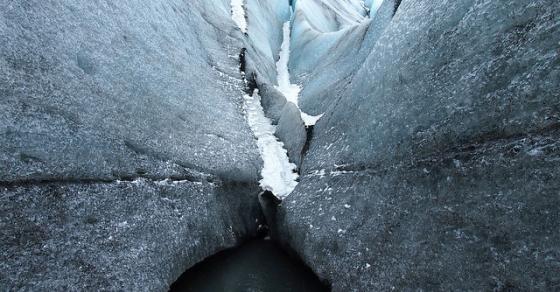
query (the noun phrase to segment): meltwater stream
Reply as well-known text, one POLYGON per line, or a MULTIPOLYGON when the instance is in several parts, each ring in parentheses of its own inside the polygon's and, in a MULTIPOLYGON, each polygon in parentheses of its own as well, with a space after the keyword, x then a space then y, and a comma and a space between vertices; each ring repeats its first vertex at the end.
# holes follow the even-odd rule
POLYGON ((178 281, 173 284, 170 291, 183 292, 245 292, 249 291, 276 292, 310 292, 329 291, 306 266, 298 260, 293 258, 271 241, 259 239, 249 242, 238 248, 224 251, 213 256, 184 273, 178 281))

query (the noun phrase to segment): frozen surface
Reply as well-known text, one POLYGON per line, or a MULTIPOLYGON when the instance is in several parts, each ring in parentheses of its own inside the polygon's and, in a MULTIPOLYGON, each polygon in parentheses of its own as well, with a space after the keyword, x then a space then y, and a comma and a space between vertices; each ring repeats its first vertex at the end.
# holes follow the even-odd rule
POLYGON ((437 1, 405 0, 365 1, 351 0, 296 0, 291 31, 283 25, 290 17, 287 1, 175 0, 133 1, 0 1, 0 214, 0 267, 0 290, 164 290, 188 265, 255 233, 260 213, 255 197, 261 186, 285 199, 276 212, 280 236, 322 277, 330 281, 334 291, 463 291, 556 290, 560 287, 559 212, 560 111, 559 2, 555 0, 445 0, 437 1), (243 98, 245 84, 238 69, 242 48, 246 48, 246 77, 254 78, 278 123, 276 129, 264 115, 257 93, 243 98), (326 113, 307 138, 300 108, 310 115, 326 113), (299 179, 275 133, 302 160, 299 179), (275 85, 292 101, 288 104, 275 85))
POLYGON ((268 190, 281 199, 289 195, 297 184, 298 175, 296 171, 296 165, 292 163, 288 160, 287 151, 284 147, 283 143, 279 141, 275 135, 275 128, 270 119, 265 116, 257 89, 252 95, 245 95, 245 109, 248 122, 257 140, 257 144, 264 163, 261 173, 262 177, 260 184, 263 189, 268 190))
POLYGON ((244 0, 231 0, 231 4, 232 18, 236 24, 243 33, 247 33, 247 22, 245 13, 244 0))
POLYGON ((290 56, 290 23, 289 21, 283 24, 283 40, 280 53, 279 59, 277 63, 278 84, 277 89, 282 92, 288 101, 298 105, 298 95, 301 89, 299 85, 291 83, 290 76, 288 68, 288 64, 290 56))
MULTIPOLYGON (((370 20, 367 16, 368 12, 362 1, 335 1, 301 0, 296 3, 291 32, 291 57, 288 64, 293 82, 301 85, 304 91, 308 90, 307 83, 317 75, 325 75, 325 80, 316 86, 327 86, 340 80, 346 68, 334 68, 335 61, 339 66, 349 62, 353 64, 352 60, 339 61, 340 56, 355 56, 354 52, 360 48, 360 41, 368 27, 370 20), (328 73, 325 67, 329 67, 328 73)), ((301 102, 306 98, 301 96, 299 107, 309 114, 316 115, 323 113, 325 109, 306 105, 301 102)), ((350 66, 353 70, 356 66, 350 66)))
POLYGON ((260 190, 256 183, 249 188, 205 181, 151 181, 146 178, 133 181, 106 183, 54 183, 0 188, 0 284, 0 291, 20 290, 25 291, 167 291, 169 286, 185 269, 226 246, 233 247, 241 240, 239 235, 252 236, 256 233, 255 220, 260 218, 260 210, 254 195, 260 190))
POLYGON ((259 208, 255 198, 260 189, 258 183, 261 162, 258 149, 242 111, 244 83, 239 70, 239 53, 245 45, 245 38, 231 18, 230 0, 79 1, 0 1, 0 215, 0 291, 60 291, 75 290, 98 291, 167 291, 169 285, 189 266, 221 249, 234 246, 243 238, 252 236, 256 231, 259 208))
MULTIPOLYGON (((293 103, 299 108, 298 100, 301 87, 297 84, 291 83, 288 65, 290 57, 290 23, 289 21, 283 24, 283 42, 281 48, 279 59, 277 63, 278 81, 277 89, 286 97, 287 101, 293 103)), ((300 109, 301 116, 306 126, 313 125, 321 118, 322 114, 313 116, 305 113, 300 109)))
POLYGON ((367 18, 367 11, 364 6, 364 2, 360 0, 299 0, 295 2, 295 10, 296 16, 294 20, 296 24, 301 21, 307 22, 311 28, 320 32, 330 32, 353 26, 363 21, 367 18))
POLYGON ((249 181, 258 178, 258 154, 241 109, 244 84, 239 69, 239 55, 245 39, 231 19, 231 8, 229 0, 211 1, 174 1, 152 1, 141 4, 115 2, 110 4, 71 1, 57 2, 36 1, 34 5, 29 6, 20 1, 10 2, 6 9, 0 9, 0 22, 9 26, 0 33, 0 115, 0 131, 5 138, 0 139, 0 181, 79 179, 97 179, 110 180, 141 175, 152 177, 182 176, 185 168, 216 174, 229 180, 249 181), (219 119, 212 113, 219 113, 219 119))
POLYGON ((245 58, 245 68, 246 76, 257 79, 259 83, 265 83, 273 86, 277 84, 276 64, 281 44, 283 39, 282 26, 284 22, 288 21, 291 13, 288 1, 275 1, 247 0, 245 6, 246 10, 247 28, 247 42, 245 58))
POLYGON ((299 104, 304 110, 321 109, 326 114, 314 127, 312 139, 300 172, 300 182, 290 197, 281 204, 278 216, 280 235, 322 277, 329 279, 335 291, 552 291, 560 287, 560 208, 560 144, 560 58, 558 47, 560 40, 560 2, 551 0, 496 1, 492 0, 402 1, 395 14, 398 1, 385 0, 371 20, 335 33, 345 34, 314 63, 309 62, 325 43, 319 40, 329 34, 314 34, 310 27, 293 27, 300 35, 292 34, 291 72, 297 83, 304 81, 299 104))
POLYGON ((329 33, 318 33, 312 30, 299 29, 300 33, 299 37, 293 41, 292 50, 292 58, 289 65, 293 80, 303 86, 299 96, 299 107, 310 114, 317 114, 326 112, 335 102, 331 97, 335 96, 343 91, 346 86, 351 82, 352 77, 371 52, 376 41, 391 21, 396 3, 392 0, 385 0, 376 11, 372 13, 372 17, 352 27, 329 33))

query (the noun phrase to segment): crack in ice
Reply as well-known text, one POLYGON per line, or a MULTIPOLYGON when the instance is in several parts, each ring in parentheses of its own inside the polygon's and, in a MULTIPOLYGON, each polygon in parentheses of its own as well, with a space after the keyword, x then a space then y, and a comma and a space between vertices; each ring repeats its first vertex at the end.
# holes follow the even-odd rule
POLYGON ((315 116, 310 115, 302 111, 299 106, 298 102, 301 85, 291 83, 288 66, 290 55, 290 21, 286 21, 283 26, 283 41, 281 46, 280 57, 277 63, 278 86, 276 88, 284 95, 288 102, 290 102, 296 105, 300 111, 301 117, 307 127, 313 125, 323 116, 323 114, 315 116))
POLYGON ((258 89, 255 89, 253 94, 244 96, 246 116, 248 123, 256 138, 258 148, 264 163, 261 173, 262 178, 259 183, 262 189, 271 191, 276 197, 283 199, 291 193, 298 183, 297 181, 298 177, 295 164, 289 162, 286 150, 283 143, 278 140, 274 134, 276 128, 272 123, 265 115, 262 107, 258 89))

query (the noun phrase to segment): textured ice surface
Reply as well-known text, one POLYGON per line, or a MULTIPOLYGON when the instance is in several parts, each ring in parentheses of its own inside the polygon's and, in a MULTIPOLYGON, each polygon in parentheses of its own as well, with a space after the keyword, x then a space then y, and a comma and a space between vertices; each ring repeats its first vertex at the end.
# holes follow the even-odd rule
MULTIPOLYGON (((371 19, 359 0, 297 0, 291 35, 288 82, 303 85, 296 103, 308 114, 326 113, 315 127, 301 169, 300 183, 278 209, 279 234, 336 291, 388 291, 392 290, 463 291, 557 290, 560 285, 559 183, 560 139, 559 82, 560 2, 553 0, 477 0, 405 1, 394 15, 397 0, 365 1, 371 8, 371 19)), ((266 164, 260 184, 278 194, 287 194, 296 185, 296 175, 256 100, 258 94, 243 99, 244 83, 239 72, 239 54, 246 47, 246 71, 271 96, 282 95, 274 88, 284 23, 289 17, 288 1, 175 0, 159 1, 33 1, 0 1, 0 214, 0 266, 0 290, 165 290, 172 280, 194 262, 254 234, 261 150, 266 164), (253 107, 253 125, 264 146, 257 143, 243 114, 243 101, 253 107)), ((294 139, 293 156, 301 154, 302 124, 295 107, 281 101, 271 106, 278 115, 279 132, 294 139)))
POLYGON ((370 9, 370 15, 372 15, 373 16, 379 8, 383 2, 383 0, 365 0, 364 2, 366 6, 370 9))
POLYGON ((320 32, 330 32, 353 26, 361 22, 367 18, 367 12, 363 5, 363 1, 359 0, 299 0, 295 2, 295 15, 294 22, 297 27, 300 22, 307 22, 311 28, 320 32))
POLYGON ((281 48, 279 59, 277 63, 278 81, 277 89, 284 95, 288 102, 293 103, 299 110, 304 123, 308 126, 313 125, 321 118, 322 114, 313 116, 307 114, 300 109, 298 101, 299 95, 301 88, 298 84, 293 84, 290 80, 290 75, 288 67, 290 56, 290 23, 289 21, 283 24, 283 42, 281 48))
POLYGON ((248 28, 247 29, 247 44, 245 58, 245 69, 247 78, 254 78, 260 83, 264 83, 272 85, 276 85, 277 80, 276 67, 276 63, 283 37, 282 30, 282 24, 288 20, 290 16, 290 10, 288 1, 273 1, 247 0, 245 4, 248 28))
POLYGON ((492 0, 403 1, 394 16, 395 1, 385 0, 371 21, 365 21, 349 30, 313 64, 308 57, 323 49, 322 42, 307 36, 313 29, 301 28, 302 41, 293 33, 290 69, 297 82, 304 81, 299 106, 311 113, 313 109, 326 110, 325 116, 315 125, 312 139, 301 169, 300 182, 290 197, 281 204, 279 213, 280 237, 288 242, 320 276, 329 279, 334 291, 495 291, 558 290, 560 269, 560 196, 560 107, 560 58, 558 47, 560 40, 560 2, 551 0, 496 1, 492 0))
POLYGON ((350 28, 340 30, 336 32, 320 34, 312 30, 305 30, 301 35, 302 39, 293 40, 292 51, 292 56, 289 66, 292 79, 299 84, 302 84, 302 90, 299 97, 299 107, 310 114, 318 114, 326 112, 335 102, 331 97, 342 91, 351 81, 352 75, 356 72, 356 68, 360 68, 371 51, 376 41, 390 22, 393 15, 395 4, 394 0, 388 0, 383 2, 377 11, 368 19, 350 28))
POLYGON ((230 0, 155 1, 0 1, 0 215, 0 290, 61 291, 69 290, 150 291, 167 291, 168 285, 189 266, 221 249, 233 246, 256 231, 255 217, 259 212, 256 196, 261 165, 258 148, 243 114, 244 83, 239 70, 239 52, 246 46, 244 37, 231 18, 230 0))
POLYGON ((252 134, 242 114, 243 81, 239 72, 239 53, 244 44, 243 35, 232 22, 230 1, 175 1, 152 1, 141 4, 118 2, 107 4, 74 1, 54 2, 37 1, 30 6, 18 0, 0 9, 0 22, 10 25, 0 35, 0 93, 0 131, 6 138, 0 139, 0 181, 60 179, 116 179, 140 174, 153 177, 180 176, 186 167, 242 181, 258 178, 258 151, 250 138, 252 134), (216 119, 212 112, 218 112, 221 119, 216 119))
POLYGON ((290 194, 297 184, 298 175, 296 171, 296 165, 292 163, 288 160, 287 151, 275 135, 275 127, 270 120, 265 116, 257 89, 252 95, 245 95, 245 109, 248 122, 257 140, 257 144, 263 160, 264 164, 262 171, 261 170, 262 177, 260 184, 263 189, 270 191, 278 197, 282 199, 290 194))
POLYGON ((0 188, 0 274, 0 291, 20 290, 27 291, 65 291, 69 290, 92 291, 167 291, 169 286, 185 269, 226 246, 234 246, 240 241, 239 234, 250 236, 255 233, 255 219, 259 219, 259 207, 254 195, 260 190, 256 184, 249 188, 204 181, 154 181, 140 179, 132 182, 94 183, 55 183, 0 188))
MULTIPOLYGON (((301 0, 296 3, 292 26, 291 39, 291 55, 289 66, 293 82, 302 85, 304 91, 311 76, 325 73, 318 69, 335 63, 344 64, 344 62, 337 62, 337 58, 342 55, 347 56, 353 56, 353 50, 359 49, 360 40, 368 26, 369 20, 362 1, 332 1, 301 0)), ((322 109, 302 105, 301 100, 299 105, 306 112, 312 115, 322 114, 322 109)), ((321 82, 325 86, 339 80, 341 73, 337 72, 334 76, 329 71, 330 78, 321 82)))

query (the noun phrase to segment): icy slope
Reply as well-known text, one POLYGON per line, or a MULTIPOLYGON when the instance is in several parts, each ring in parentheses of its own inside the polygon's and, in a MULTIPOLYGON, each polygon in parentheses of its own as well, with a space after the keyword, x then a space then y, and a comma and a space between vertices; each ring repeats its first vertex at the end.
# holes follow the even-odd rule
POLYGON ((231 2, 232 20, 236 23, 237 27, 242 31, 240 32, 246 33, 247 31, 247 26, 246 11, 244 3, 243 4, 244 0, 231 0, 231 2))
MULTIPOLYGON (((299 104, 301 108, 312 114, 324 113, 334 101, 330 96, 336 96, 331 92, 341 92, 351 80, 356 71, 365 61, 379 37, 390 22, 394 12, 395 0, 385 0, 376 11, 371 13, 371 19, 349 29, 342 30, 335 33, 321 34, 305 42, 301 52, 299 61, 294 60, 289 64, 293 79, 298 83, 303 85, 303 89, 300 94, 299 104), (321 58, 308 57, 313 54, 321 51, 321 58), (324 43, 333 42, 330 46, 324 48, 324 43)), ((297 52, 298 48, 293 48, 297 52)))
POLYGON ((336 31, 344 28, 351 27, 363 21, 367 18, 367 13, 362 0, 296 0, 294 7, 295 14, 294 21, 294 26, 298 26, 305 21, 312 29, 322 33, 336 31))
POLYGON ((331 54, 338 52, 350 53, 339 47, 348 43, 348 48, 359 48, 359 43, 353 39, 359 40, 360 32, 356 32, 355 26, 361 26, 360 31, 365 31, 369 20, 363 1, 353 0, 346 0, 342 1, 336 0, 323 1, 315 0, 298 0, 295 5, 295 10, 292 22, 291 47, 292 52, 289 66, 294 82, 305 86, 310 76, 314 74, 313 70, 321 64, 329 63, 332 58, 331 54))
POLYGON ((254 77, 259 79, 260 82, 276 85, 277 81, 276 70, 276 64, 283 39, 283 35, 282 24, 289 20, 291 12, 287 1, 275 1, 247 0, 245 5, 246 9, 246 16, 248 25, 245 64, 246 73, 249 79, 254 77))
MULTIPOLYGON (((300 86, 291 82, 290 73, 288 68, 288 64, 290 59, 290 23, 289 21, 283 24, 283 42, 281 48, 280 56, 278 62, 276 63, 278 75, 278 84, 277 89, 283 94, 287 101, 293 103, 299 110, 299 95, 301 90, 300 86)), ((306 126, 313 126, 322 115, 321 114, 312 116, 304 112, 300 108, 300 115, 306 126)))
POLYGON ((242 239, 255 234, 260 212, 257 201, 259 172, 262 162, 242 109, 245 84, 239 71, 239 53, 245 45, 244 37, 231 18, 230 0, 160 1, 33 1, 0 1, 0 214, 0 290, 61 291, 72 290, 147 291, 167 291, 170 284, 188 267, 221 249, 234 246, 242 239))
MULTIPOLYGON (((555 290, 559 287, 560 261, 560 196, 560 87, 559 83, 560 3, 552 0, 478 1, 403 1, 393 18, 394 4, 386 0, 370 23, 358 48, 342 40, 329 52, 341 57, 319 64, 330 73, 340 70, 351 72, 343 82, 330 86, 328 74, 310 74, 302 92, 319 77, 326 86, 314 86, 314 95, 304 95, 302 108, 306 110, 307 100, 322 99, 326 113, 315 126, 309 150, 305 156, 298 185, 290 197, 282 203, 278 216, 280 235, 322 277, 329 280, 334 291, 458 291, 555 290), (350 70, 345 69, 354 55, 360 58, 350 70)), ((290 68, 301 66, 300 61, 292 60, 290 68)), ((316 69, 299 67, 301 71, 316 69)), ((291 51, 303 48, 297 45, 291 51)))

